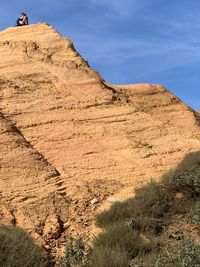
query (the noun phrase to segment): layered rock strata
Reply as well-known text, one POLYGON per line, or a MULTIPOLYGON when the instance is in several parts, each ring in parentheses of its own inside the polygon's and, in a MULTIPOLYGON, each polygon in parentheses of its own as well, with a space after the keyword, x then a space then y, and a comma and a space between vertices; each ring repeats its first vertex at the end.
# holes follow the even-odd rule
POLYGON ((91 69, 86 61, 76 52, 71 41, 57 33, 53 28, 43 24, 37 24, 24 27, 10 28, 0 33, 0 157, 0 223, 11 223, 25 228, 40 241, 51 245, 55 242, 64 243, 67 235, 80 233, 86 236, 91 230, 92 224, 96 210, 112 195, 124 196, 133 191, 134 186, 140 186, 148 181, 152 177, 158 178, 162 173, 176 165, 186 153, 200 149, 200 115, 185 104, 163 87, 159 85, 140 84, 126 85, 114 85, 104 82, 98 73, 91 69))

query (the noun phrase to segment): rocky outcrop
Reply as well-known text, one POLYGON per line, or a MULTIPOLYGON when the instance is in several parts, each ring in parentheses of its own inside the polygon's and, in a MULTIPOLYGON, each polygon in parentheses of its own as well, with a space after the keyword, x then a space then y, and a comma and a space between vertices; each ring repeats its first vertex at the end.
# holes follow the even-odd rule
POLYGON ((86 235, 90 232, 94 214, 108 198, 114 195, 116 199, 120 199, 132 192, 134 187, 144 184, 152 177, 159 178, 160 174, 177 164, 187 152, 200 149, 200 138, 199 129, 200 117, 197 113, 160 85, 137 84, 131 85, 114 85, 104 82, 101 78, 75 50, 71 41, 59 35, 53 28, 43 24, 37 24, 24 27, 10 28, 0 33, 0 135, 1 139, 0 160, 0 221, 4 223, 11 223, 24 227, 34 235, 38 235, 51 244, 54 237, 61 245, 69 233, 86 235), (99 201, 93 203, 94 198, 99 201))

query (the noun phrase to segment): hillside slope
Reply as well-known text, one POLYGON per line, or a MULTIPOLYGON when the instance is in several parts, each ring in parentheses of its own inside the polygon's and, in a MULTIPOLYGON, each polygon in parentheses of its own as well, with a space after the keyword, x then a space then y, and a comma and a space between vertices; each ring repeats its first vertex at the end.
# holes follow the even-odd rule
POLYGON ((52 239, 59 239, 60 243, 64 242, 67 234, 80 232, 84 235, 91 231, 93 216, 96 211, 107 198, 113 194, 118 194, 122 197, 132 191, 133 187, 143 184, 151 177, 159 178, 160 174, 177 164, 187 152, 200 149, 200 136, 199 129, 200 117, 197 113, 160 85, 137 84, 131 85, 114 85, 104 82, 101 78, 75 50, 71 41, 59 35, 53 28, 41 23, 25 27, 10 28, 0 33, 0 102, 1 120, 0 129, 1 139, 0 162, 0 221, 14 223, 27 229, 39 238, 42 237, 47 243, 52 239), (95 204, 90 203, 95 197, 99 202, 95 204), (50 229, 51 222, 55 225, 55 229, 50 229))

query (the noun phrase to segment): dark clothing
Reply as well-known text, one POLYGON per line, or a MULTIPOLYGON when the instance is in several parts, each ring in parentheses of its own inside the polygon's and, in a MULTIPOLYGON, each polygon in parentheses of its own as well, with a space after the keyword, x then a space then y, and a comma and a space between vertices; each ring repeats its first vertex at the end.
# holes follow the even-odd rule
POLYGON ((22 26, 23 25, 19 23, 22 21, 19 17, 16 22, 17 27, 18 26, 22 26))
POLYGON ((27 16, 25 20, 21 19, 23 18, 18 18, 16 22, 17 27, 18 26, 22 26, 29 25, 28 18, 27 16))

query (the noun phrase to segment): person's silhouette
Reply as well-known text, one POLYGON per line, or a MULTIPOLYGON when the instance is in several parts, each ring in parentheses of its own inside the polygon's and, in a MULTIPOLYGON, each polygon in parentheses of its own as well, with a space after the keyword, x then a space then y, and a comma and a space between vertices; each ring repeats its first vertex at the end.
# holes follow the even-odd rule
POLYGON ((22 26, 29 25, 28 17, 26 13, 21 13, 19 18, 18 18, 16 22, 16 26, 22 26))

